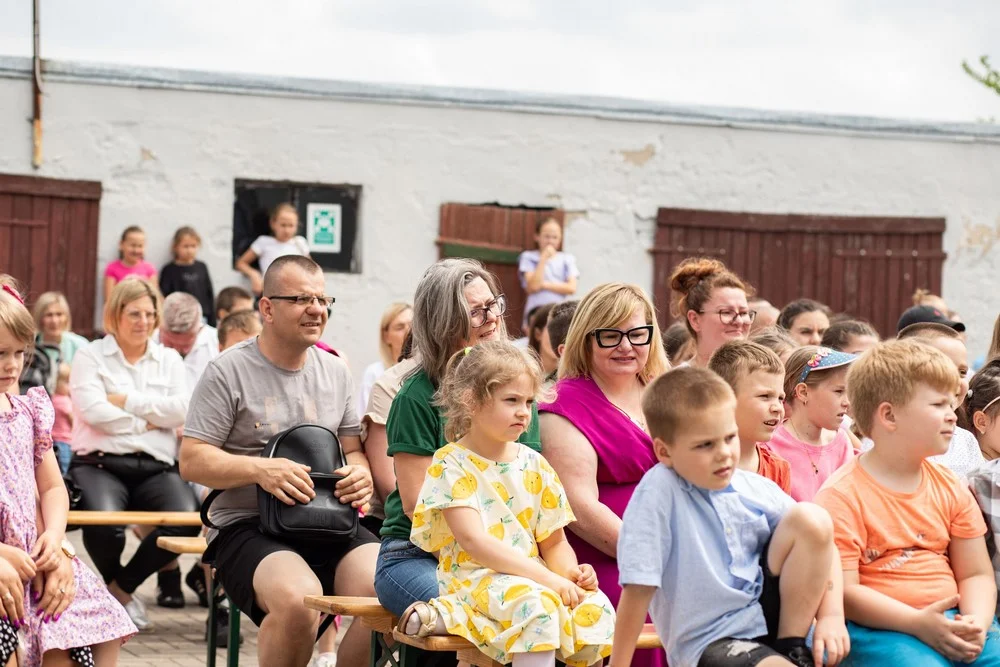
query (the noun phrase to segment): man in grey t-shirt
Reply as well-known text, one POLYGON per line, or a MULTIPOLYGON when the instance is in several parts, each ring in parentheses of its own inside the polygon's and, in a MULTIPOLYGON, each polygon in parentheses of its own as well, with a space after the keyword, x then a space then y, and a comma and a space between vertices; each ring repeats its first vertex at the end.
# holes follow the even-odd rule
MULTIPOLYGON (((263 666, 305 667, 311 657, 320 615, 302 606, 306 595, 374 596, 374 567, 378 552, 378 539, 362 527, 353 541, 314 548, 285 544, 260 532, 256 495, 257 485, 287 504, 306 503, 314 496, 308 467, 286 459, 266 459, 258 456, 272 435, 303 422, 321 424, 339 435, 348 465, 336 471, 347 477, 336 485, 340 501, 361 508, 370 498, 374 484, 361 445, 352 381, 344 361, 315 347, 327 321, 329 304, 322 269, 307 257, 287 256, 275 260, 266 273, 260 307, 263 328, 259 337, 235 346, 211 362, 194 391, 187 416, 180 454, 181 475, 208 488, 227 490, 212 504, 212 520, 222 528, 211 536, 206 558, 213 561, 222 584, 237 606, 259 626, 258 659, 263 666)), ((368 631, 355 624, 344 634, 337 661, 345 665, 368 664, 368 631)))

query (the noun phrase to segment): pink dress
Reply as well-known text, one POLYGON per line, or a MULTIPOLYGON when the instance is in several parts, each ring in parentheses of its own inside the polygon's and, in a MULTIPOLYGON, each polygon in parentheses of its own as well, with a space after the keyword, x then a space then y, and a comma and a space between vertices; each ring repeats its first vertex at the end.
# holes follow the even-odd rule
POLYGON ((112 277, 118 282, 130 275, 135 275, 141 278, 148 279, 157 276, 157 270, 153 265, 146 261, 142 261, 132 266, 126 265, 119 259, 108 264, 104 273, 105 277, 112 277))
MULTIPOLYGON (((556 398, 555 402, 539 404, 539 412, 549 412, 564 417, 588 439, 598 458, 597 482, 600 502, 621 518, 635 489, 645 473, 657 463, 650 436, 609 401, 594 381, 587 377, 561 379, 555 386, 556 398)), ((566 534, 580 562, 591 564, 596 571, 600 587, 617 609, 621 594, 617 561, 577 536, 570 529, 566 534)), ((666 653, 662 649, 636 651, 632 663, 633 667, 654 667, 666 665, 666 653)))
MULTIPOLYGON (((36 540, 36 492, 35 469, 52 445, 50 431, 54 416, 52 406, 43 388, 29 389, 26 396, 8 396, 12 410, 0 415, 0 472, 3 482, 0 486, 0 538, 6 544, 30 552, 36 540)), ((39 667, 45 651, 90 646, 118 639, 124 641, 138 632, 122 606, 111 596, 103 582, 77 558, 73 562, 78 593, 57 622, 42 623, 30 594, 30 586, 25 586, 24 606, 27 625, 22 631, 26 659, 22 666, 39 667)))
POLYGON ((793 499, 799 502, 812 500, 823 484, 836 470, 854 458, 854 450, 849 437, 843 428, 839 429, 833 441, 821 447, 805 443, 796 438, 783 423, 776 430, 768 444, 771 449, 787 461, 791 467, 791 489, 789 493, 793 499))

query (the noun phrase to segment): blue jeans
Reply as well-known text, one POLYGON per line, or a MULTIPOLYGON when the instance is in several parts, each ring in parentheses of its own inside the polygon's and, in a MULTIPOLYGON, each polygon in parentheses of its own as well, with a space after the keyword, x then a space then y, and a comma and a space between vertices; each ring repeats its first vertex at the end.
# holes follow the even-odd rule
MULTIPOLYGON (((840 664, 844 667, 880 667, 886 665, 911 665, 923 667, 956 667, 968 664, 977 667, 1000 667, 1000 628, 995 618, 987 633, 987 638, 980 656, 971 663, 966 663, 951 661, 912 635, 885 630, 876 630, 848 621, 847 626, 851 642, 851 651, 846 660, 840 664)), ((954 618, 958 610, 950 610, 945 614, 949 618, 954 618)))
POLYGON ((53 445, 53 449, 60 467, 61 473, 65 476, 68 471, 72 457, 72 451, 69 443, 59 441, 55 441, 53 445))
POLYGON ((434 555, 424 551, 407 540, 387 537, 382 540, 378 557, 375 574, 375 590, 380 603, 395 615, 400 617, 410 604, 419 601, 427 601, 438 596, 438 586, 436 572, 438 562, 434 555))

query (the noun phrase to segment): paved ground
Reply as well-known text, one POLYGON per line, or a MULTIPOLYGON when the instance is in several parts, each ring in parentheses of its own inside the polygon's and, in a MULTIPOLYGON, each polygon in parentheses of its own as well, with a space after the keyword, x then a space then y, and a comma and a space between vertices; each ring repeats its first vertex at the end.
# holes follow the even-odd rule
MULTIPOLYGON (((154 628, 138 635, 124 646, 121 654, 120 667, 204 667, 206 659, 207 647, 204 638, 207 610, 199 606, 193 593, 185 585, 184 590, 188 605, 178 610, 161 608, 156 605, 156 577, 153 576, 136 592, 147 605, 154 628)), ((240 651, 240 667, 258 667, 256 646, 257 630, 247 617, 243 615, 241 626, 245 638, 240 651)), ((83 559, 91 564, 82 545, 81 531, 72 531, 68 534, 83 559)), ((186 573, 197 560, 196 556, 181 556, 181 571, 186 573)), ((130 535, 125 553, 130 555, 139 542, 130 535)), ((225 666, 225 649, 219 649, 217 656, 217 666, 225 666)))

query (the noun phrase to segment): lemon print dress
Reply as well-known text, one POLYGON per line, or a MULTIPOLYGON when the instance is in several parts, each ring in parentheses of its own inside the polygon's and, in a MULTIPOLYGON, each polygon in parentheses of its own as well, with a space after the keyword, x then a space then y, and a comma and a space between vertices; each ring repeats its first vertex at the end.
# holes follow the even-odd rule
POLYGON ((411 541, 428 552, 439 551, 438 582, 440 595, 429 603, 437 609, 449 633, 466 638, 494 660, 507 664, 515 653, 556 651, 557 658, 572 667, 593 665, 610 655, 615 619, 614 607, 602 592, 589 593, 575 609, 567 608, 555 592, 529 579, 495 572, 482 566, 462 550, 447 526, 442 510, 461 506, 476 509, 488 534, 543 564, 536 545, 575 519, 557 475, 541 455, 522 445, 515 460, 504 464, 485 459, 453 442, 435 452, 413 514, 411 541))

